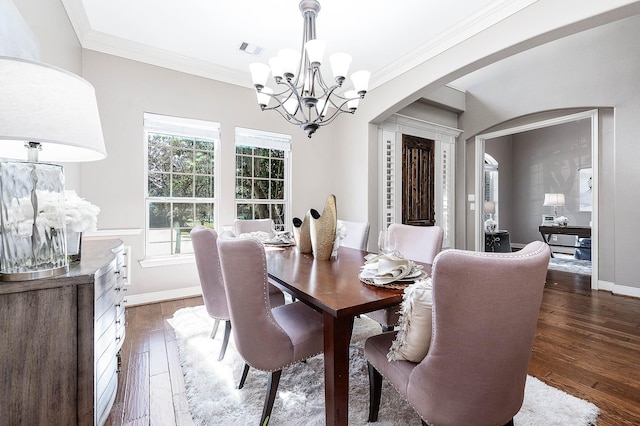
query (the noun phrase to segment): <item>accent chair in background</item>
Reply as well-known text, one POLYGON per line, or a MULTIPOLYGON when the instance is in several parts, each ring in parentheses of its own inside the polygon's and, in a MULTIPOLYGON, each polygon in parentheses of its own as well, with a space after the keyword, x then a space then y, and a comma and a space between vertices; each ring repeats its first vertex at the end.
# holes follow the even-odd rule
POLYGON ((346 236, 340 242, 340 246, 362 250, 367 250, 370 226, 370 222, 349 222, 351 221, 338 220, 338 227, 341 223, 346 229, 346 236))
MULTIPOLYGON (((388 227, 389 239, 395 242, 396 250, 406 259, 425 263, 432 264, 437 254, 442 250, 443 238, 443 231, 441 227, 437 226, 419 226, 400 224, 392 224, 388 227)), ((398 311, 400 305, 374 311, 365 314, 370 318, 381 324, 383 331, 390 331, 398 324, 399 316, 398 311)))
MULTIPOLYGON (((225 330, 219 360, 224 358, 231 330, 231 325, 221 269, 217 244, 218 236, 214 229, 202 226, 196 226, 190 232, 205 306, 209 316, 215 320, 213 329, 211 333, 211 338, 215 338, 220 321, 225 321, 225 330)), ((278 306, 284 304, 284 294, 276 287, 270 286, 269 290, 270 302, 272 306, 278 306)))

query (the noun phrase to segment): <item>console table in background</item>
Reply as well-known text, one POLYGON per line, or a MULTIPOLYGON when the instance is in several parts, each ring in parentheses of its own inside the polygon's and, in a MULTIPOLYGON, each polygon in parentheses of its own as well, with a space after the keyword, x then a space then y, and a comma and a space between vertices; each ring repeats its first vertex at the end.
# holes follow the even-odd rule
POLYGON ((124 290, 123 286, 124 246, 120 240, 83 241, 81 262, 71 264, 67 274, 38 280, 0 283, 0 367, 2 371, 2 381, 0 385, 0 423, 11 425, 103 425, 114 402, 118 383, 119 353, 124 337, 124 290))
MULTIPOLYGON (((546 226, 542 225, 538 227, 543 240, 550 246, 561 247, 579 248, 574 245, 553 244, 550 242, 553 235, 573 235, 579 238, 591 238, 591 227, 569 226, 546 226)), ((581 249, 585 249, 590 250, 590 247, 578 247, 581 249)), ((551 257, 553 257, 553 251, 551 251, 551 257)))

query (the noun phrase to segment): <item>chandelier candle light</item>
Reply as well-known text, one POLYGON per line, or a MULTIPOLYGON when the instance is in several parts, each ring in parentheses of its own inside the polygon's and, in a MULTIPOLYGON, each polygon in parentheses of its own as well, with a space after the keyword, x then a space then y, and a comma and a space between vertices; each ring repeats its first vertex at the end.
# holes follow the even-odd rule
POLYGON ((302 0, 299 5, 304 21, 302 54, 292 49, 284 49, 279 51, 277 56, 270 59, 268 65, 261 63, 252 63, 250 67, 253 83, 257 92, 258 103, 262 110, 275 110, 291 123, 301 126, 309 138, 319 127, 329 124, 341 113, 354 113, 358 106, 359 100, 364 97, 368 89, 370 72, 363 70, 350 74, 354 89, 338 94, 346 78, 352 59, 347 53, 335 53, 329 57, 335 83, 331 85, 327 85, 320 71, 326 46, 324 42, 316 39, 316 30, 315 21, 321 7, 317 0, 302 0), (276 83, 283 90, 275 93, 273 89, 266 86, 270 72, 276 83), (272 98, 277 105, 269 107, 272 98))

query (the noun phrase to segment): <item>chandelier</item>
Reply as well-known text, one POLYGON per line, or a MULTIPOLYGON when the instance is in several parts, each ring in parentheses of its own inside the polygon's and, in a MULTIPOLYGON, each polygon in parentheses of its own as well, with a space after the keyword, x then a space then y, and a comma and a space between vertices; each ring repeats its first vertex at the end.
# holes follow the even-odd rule
POLYGON ((335 83, 328 85, 323 78, 320 69, 326 47, 326 43, 316 39, 316 30, 315 21, 321 6, 317 0, 302 0, 299 5, 304 21, 302 48, 302 54, 292 49, 281 49, 277 56, 270 59, 268 65, 261 63, 253 63, 249 66, 261 111, 275 110, 291 123, 300 126, 310 138, 319 127, 329 124, 341 113, 353 114, 356 110, 360 99, 364 98, 368 88, 370 72, 363 70, 352 73, 353 90, 349 90, 341 94, 339 92, 346 78, 352 59, 347 53, 334 53, 329 59, 335 83), (270 72, 279 90, 274 90, 266 85, 270 72), (269 106, 273 99, 275 105, 269 106))

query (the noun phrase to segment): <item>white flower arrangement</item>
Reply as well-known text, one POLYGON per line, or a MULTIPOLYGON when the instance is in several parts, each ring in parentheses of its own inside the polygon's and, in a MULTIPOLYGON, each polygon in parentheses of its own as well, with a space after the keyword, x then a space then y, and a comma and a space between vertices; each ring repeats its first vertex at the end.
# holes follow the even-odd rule
POLYGON ((68 231, 80 232, 96 230, 97 226, 97 217, 101 209, 82 198, 78 196, 74 190, 65 190, 65 224, 68 231))

